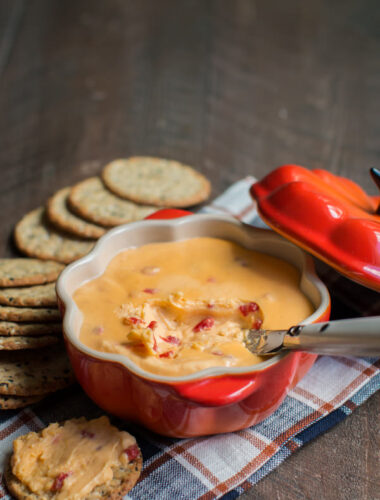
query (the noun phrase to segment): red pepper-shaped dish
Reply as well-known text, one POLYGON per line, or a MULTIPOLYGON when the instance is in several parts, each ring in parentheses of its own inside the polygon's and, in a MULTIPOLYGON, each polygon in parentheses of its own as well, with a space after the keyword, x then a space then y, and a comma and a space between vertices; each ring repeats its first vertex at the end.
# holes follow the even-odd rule
POLYGON ((368 196, 361 187, 348 179, 336 176, 325 170, 311 170, 295 165, 286 165, 276 169, 251 187, 251 194, 257 202, 259 212, 266 223, 279 233, 324 261, 349 278, 374 290, 380 291, 380 216, 376 214, 380 198, 368 196))

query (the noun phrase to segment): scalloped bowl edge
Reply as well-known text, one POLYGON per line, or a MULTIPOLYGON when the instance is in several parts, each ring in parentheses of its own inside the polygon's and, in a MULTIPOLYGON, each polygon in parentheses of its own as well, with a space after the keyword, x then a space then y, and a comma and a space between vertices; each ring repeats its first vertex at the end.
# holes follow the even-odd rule
POLYGON ((106 233, 86 256, 69 265, 61 274, 57 282, 57 294, 65 309, 63 325, 64 332, 70 342, 77 348, 87 354, 97 358, 120 363, 139 376, 160 382, 186 382, 204 377, 217 376, 228 374, 242 374, 263 369, 278 361, 287 353, 278 354, 252 367, 217 367, 205 369, 189 375, 177 377, 156 375, 141 369, 126 357, 122 355, 97 351, 88 347, 78 339, 83 316, 72 297, 73 292, 83 284, 103 274, 110 261, 121 251, 153 242, 174 241, 195 237, 207 236, 232 240, 245 247, 283 259, 295 265, 301 272, 300 288, 316 308, 313 314, 304 320, 302 324, 316 322, 329 306, 330 300, 327 289, 315 273, 312 259, 300 249, 274 232, 243 224, 230 217, 224 216, 200 214, 179 219, 161 220, 145 220, 120 226, 106 233))

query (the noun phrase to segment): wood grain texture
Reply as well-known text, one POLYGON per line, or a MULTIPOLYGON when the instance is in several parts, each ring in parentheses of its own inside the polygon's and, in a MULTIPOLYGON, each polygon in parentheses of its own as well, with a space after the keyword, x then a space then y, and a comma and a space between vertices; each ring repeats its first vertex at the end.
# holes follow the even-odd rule
MULTIPOLYGON (((248 174, 261 177, 280 164, 292 162, 312 168, 321 167, 352 178, 373 194, 377 192, 368 174, 369 166, 377 166, 380 155, 380 75, 378 2, 374 0, 308 0, 268 1, 238 0, 64 0, 1 0, 0 5, 0 256, 12 255, 14 250, 9 237, 13 226, 25 213, 44 203, 56 190, 98 173, 104 164, 114 158, 138 154, 164 156, 193 165, 212 179, 214 196, 218 195, 232 182, 248 174)), ((379 393, 345 421, 295 454, 244 496, 248 499, 372 499, 379 498, 379 393)))

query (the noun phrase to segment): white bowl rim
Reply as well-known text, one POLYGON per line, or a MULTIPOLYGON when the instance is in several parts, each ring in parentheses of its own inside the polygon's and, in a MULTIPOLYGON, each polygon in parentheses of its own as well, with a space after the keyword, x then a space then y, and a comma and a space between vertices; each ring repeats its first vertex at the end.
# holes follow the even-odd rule
MULTIPOLYGON (((151 381, 165 383, 184 383, 206 378, 217 377, 229 375, 242 375, 264 370, 282 359, 290 353, 286 352, 276 354, 261 363, 242 367, 212 367, 182 376, 173 376, 157 375, 142 369, 126 356, 119 354, 98 351, 87 346, 79 340, 79 333, 74 332, 72 323, 76 314, 81 314, 74 300, 66 288, 70 275, 76 272, 80 267, 89 263, 101 253, 107 241, 122 233, 128 233, 145 226, 155 226, 174 227, 185 226, 189 224, 194 225, 201 221, 207 221, 211 223, 221 221, 242 228, 246 231, 254 233, 258 236, 262 235, 274 242, 279 241, 299 252, 301 277, 311 284, 320 293, 320 304, 313 314, 306 318, 301 324, 312 323, 321 317, 330 307, 330 297, 327 288, 315 272, 313 259, 301 249, 270 229, 263 229, 243 223, 231 216, 215 214, 194 214, 184 217, 169 219, 147 219, 122 225, 112 229, 99 239, 93 249, 85 256, 67 266, 60 275, 56 284, 56 291, 58 296, 64 304, 63 331, 66 338, 76 349, 89 356, 96 359, 120 364, 139 377, 151 381)), ((89 278, 84 280, 76 288, 102 274, 112 258, 122 251, 135 247, 135 245, 129 245, 113 253, 99 272, 89 278)), ((177 241, 173 239, 164 241, 177 241)))

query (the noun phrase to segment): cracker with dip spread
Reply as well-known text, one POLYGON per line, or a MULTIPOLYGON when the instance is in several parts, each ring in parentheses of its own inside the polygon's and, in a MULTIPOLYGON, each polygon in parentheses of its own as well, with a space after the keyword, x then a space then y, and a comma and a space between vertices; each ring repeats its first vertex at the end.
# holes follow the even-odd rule
POLYGON ((104 228, 98 225, 87 221, 71 212, 68 206, 68 198, 71 191, 71 187, 66 187, 56 192, 48 201, 46 209, 48 218, 55 226, 64 231, 67 231, 77 236, 85 238, 94 239, 100 238, 106 231, 104 228))
POLYGON ((50 322, 56 322, 60 321, 61 317, 58 308, 34 308, 24 307, 2 306, 0 304, 0 320, 14 322, 29 322, 33 323, 50 322))
POLYGON ((156 207, 147 206, 141 205, 128 201, 117 196, 107 189, 99 177, 92 177, 80 182, 73 187, 70 193, 68 201, 71 209, 80 216, 92 222, 105 227, 111 227, 130 222, 140 220, 156 211, 156 207))
POLYGON ((102 498, 120 499, 133 488, 140 475, 142 466, 142 456, 134 437, 125 431, 120 431, 110 423, 106 415, 88 422, 85 418, 74 419, 61 423, 54 423, 37 433, 31 432, 16 439, 13 444, 13 452, 7 465, 4 476, 8 488, 12 495, 18 499, 38 500, 73 498, 87 500, 97 500, 102 498))
POLYGON ((61 271, 64 269, 64 265, 54 261, 50 261, 28 258, 4 258, 0 260, 0 287, 10 287, 23 286, 40 285, 55 281, 58 277, 61 271))
POLYGON ((67 264, 87 254, 94 246, 94 242, 87 241, 74 236, 63 233, 51 226, 46 219, 45 209, 42 206, 26 214, 16 225, 14 234, 15 242, 19 250, 29 256, 43 259, 52 260, 67 264))
POLYGON ((37 285, 25 287, 20 287, 0 288, 0 304, 12 306, 25 307, 57 307, 57 302, 55 290, 55 282, 42 285, 37 285))
POLYGON ((192 168, 176 161, 150 157, 133 157, 126 159, 117 159, 106 165, 102 173, 103 181, 109 189, 119 196, 140 203, 145 203, 157 206, 176 207, 187 207, 200 203, 209 197, 211 188, 210 183, 204 176, 192 168))

